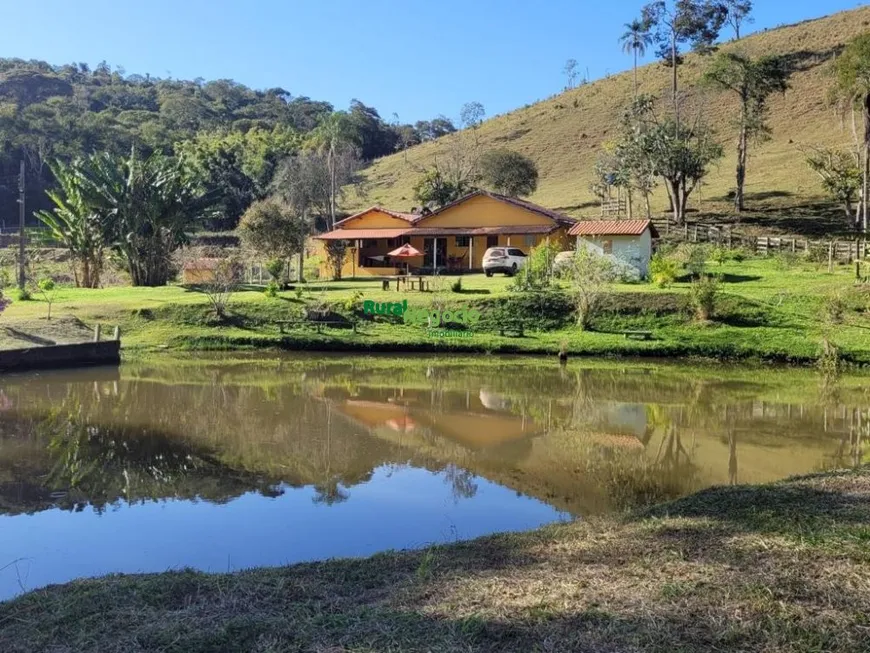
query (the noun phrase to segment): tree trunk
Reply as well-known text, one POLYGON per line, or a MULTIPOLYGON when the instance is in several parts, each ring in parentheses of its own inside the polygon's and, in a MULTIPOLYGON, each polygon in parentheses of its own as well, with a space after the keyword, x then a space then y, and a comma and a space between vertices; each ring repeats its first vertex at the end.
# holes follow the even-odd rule
POLYGON ((671 202, 671 206, 675 223, 678 225, 682 225, 683 214, 681 210, 682 204, 680 200, 679 186, 679 182, 671 180, 666 180, 665 186, 671 202))
POLYGON ((646 212, 646 218, 651 219, 650 192, 643 192, 646 212))
POLYGON ((637 70, 637 66, 638 52, 637 48, 634 48, 634 69, 633 73, 634 77, 634 96, 637 100, 638 91, 637 70))
POLYGON ((631 219, 633 218, 633 196, 632 189, 628 187, 627 191, 627 202, 628 218, 631 219))
POLYGON ((672 89, 674 109, 675 125, 675 138, 679 141, 679 113, 678 90, 677 62, 676 33, 673 32, 671 42, 672 83, 672 89))
POLYGON ((334 147, 331 147, 329 156, 330 166, 330 223, 329 228, 330 230, 334 229, 336 214, 336 168, 334 147))
POLYGON ((744 188, 746 173, 747 145, 747 130, 745 112, 741 120, 737 157, 736 180, 735 208, 738 213, 744 211, 744 188))
POLYGON ((863 176, 861 216, 861 230, 866 233, 868 229, 868 208, 870 197, 870 92, 863 97, 864 138, 863 157, 864 155, 863 168, 863 176))

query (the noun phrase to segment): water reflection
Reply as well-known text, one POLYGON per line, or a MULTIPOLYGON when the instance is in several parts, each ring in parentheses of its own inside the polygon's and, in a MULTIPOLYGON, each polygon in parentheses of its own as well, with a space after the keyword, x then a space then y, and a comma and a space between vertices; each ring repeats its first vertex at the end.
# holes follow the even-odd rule
MULTIPOLYGON (((262 360, 167 361, 123 366, 120 372, 96 370, 4 378, 0 384, 0 514, 5 536, 0 547, 0 567, 59 537, 64 543, 41 556, 37 583, 73 578, 78 573, 64 562, 73 552, 83 558, 80 575, 165 568, 184 564, 211 569, 217 564, 204 549, 225 550, 243 564, 271 564, 336 555, 352 555, 513 528, 527 528, 568 515, 591 515, 676 497, 715 484, 770 481, 793 474, 862 463, 870 440, 870 403, 861 380, 845 379, 835 395, 820 395, 817 377, 807 371, 771 370, 760 373, 626 364, 606 367, 558 366, 519 360, 490 361, 480 364, 406 357, 398 365, 381 358, 295 357, 262 360), (131 531, 132 545, 116 531, 104 532, 106 519, 131 531), (106 563, 109 547, 130 549, 127 557, 106 563), (159 521, 160 515, 186 515, 181 523, 159 521), (153 552, 160 537, 171 538, 159 555, 153 552), (25 515, 44 515, 39 521, 24 523, 25 515), (221 545, 202 540, 206 532, 221 545)), ((0 573, 0 597, 16 591, 0 573)))

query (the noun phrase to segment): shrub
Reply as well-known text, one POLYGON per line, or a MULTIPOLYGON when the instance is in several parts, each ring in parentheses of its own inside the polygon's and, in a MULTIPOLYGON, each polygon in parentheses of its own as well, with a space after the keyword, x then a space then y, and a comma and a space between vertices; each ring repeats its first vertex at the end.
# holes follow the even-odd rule
POLYGON ((791 269, 795 267, 799 264, 799 255, 793 252, 787 251, 777 252, 774 258, 775 265, 778 270, 783 271, 791 269))
POLYGON ((846 300, 842 292, 835 292, 825 297, 823 305, 824 315, 825 321, 829 324, 834 325, 843 323, 846 308, 846 300))
POLYGON ((609 257, 602 256, 585 247, 579 247, 570 266, 571 293, 577 319, 577 325, 583 330, 588 329, 593 317, 597 314, 603 297, 617 278, 617 274, 612 261, 609 257))
POLYGON ((274 282, 279 282, 285 267, 285 263, 284 259, 279 258, 275 258, 268 261, 265 267, 268 273, 274 282))
POLYGON ((277 298, 280 287, 276 280, 272 278, 269 282, 264 291, 265 296, 271 298, 277 298))
POLYGON ((680 265, 678 261, 658 251, 651 259, 649 271, 651 281, 660 288, 668 287, 675 281, 679 272, 680 265))
POLYGON ((731 255, 730 250, 726 247, 719 245, 710 250, 710 259, 719 265, 723 265, 731 259, 731 255))
POLYGON ((17 288, 16 291, 16 301, 29 301, 32 299, 32 295, 30 291, 26 288, 17 288))
POLYGON ((458 277, 451 285, 451 291, 455 293, 461 293, 462 291, 462 286, 461 277, 458 277))
POLYGON ((702 322, 706 322, 712 319, 714 316, 718 298, 719 288, 719 283, 714 277, 705 275, 692 282, 689 292, 689 300, 697 319, 702 322))
POLYGON ((514 279, 511 285, 511 289, 521 291, 537 290, 550 287, 554 274, 554 260, 560 249, 557 243, 547 239, 531 250, 527 262, 520 272, 514 279))
POLYGON ((703 273, 705 269, 708 256, 709 246, 701 244, 682 243, 675 250, 674 256, 683 266, 689 275, 694 278, 699 278, 703 273))

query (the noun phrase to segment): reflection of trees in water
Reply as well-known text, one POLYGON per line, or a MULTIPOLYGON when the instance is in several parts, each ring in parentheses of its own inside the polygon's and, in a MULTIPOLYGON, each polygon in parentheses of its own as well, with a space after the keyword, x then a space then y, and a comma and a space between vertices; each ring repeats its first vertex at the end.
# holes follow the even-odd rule
POLYGON ((473 498, 476 494, 479 486, 474 482, 474 474, 467 470, 460 468, 452 464, 448 464, 444 470, 445 480, 451 487, 454 500, 456 503, 461 499, 473 498))

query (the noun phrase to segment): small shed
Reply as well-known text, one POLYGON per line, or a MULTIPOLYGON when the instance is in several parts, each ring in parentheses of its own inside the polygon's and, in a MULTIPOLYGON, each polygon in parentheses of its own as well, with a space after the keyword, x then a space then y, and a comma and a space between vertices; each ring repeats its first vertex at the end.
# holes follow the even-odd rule
POLYGON ((587 247, 601 254, 611 255, 636 268, 643 277, 647 276, 652 252, 652 239, 659 236, 651 220, 622 220, 597 220, 577 221, 569 231, 569 235, 577 238, 577 247, 587 247))
POLYGON ((221 260, 217 258, 199 258, 201 259, 191 260, 184 263, 182 271, 182 280, 184 285, 195 285, 215 282, 216 276, 216 272, 221 260))

